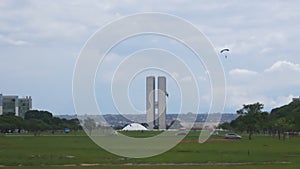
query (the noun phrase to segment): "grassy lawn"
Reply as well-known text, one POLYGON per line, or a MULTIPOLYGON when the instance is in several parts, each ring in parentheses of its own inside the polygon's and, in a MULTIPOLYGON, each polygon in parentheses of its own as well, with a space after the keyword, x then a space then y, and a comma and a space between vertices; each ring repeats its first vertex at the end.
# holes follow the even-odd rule
MULTIPOLYGON (((279 140, 276 138, 268 136, 261 136, 255 135, 253 140, 249 141, 244 134, 245 139, 232 141, 215 141, 223 137, 214 136, 208 142, 201 144, 197 143, 198 136, 199 132, 192 132, 184 139, 188 141, 179 144, 169 151, 163 154, 149 158, 138 159, 126 158, 117 156, 105 151, 92 142, 88 137, 81 133, 75 135, 69 134, 58 134, 54 135, 43 133, 39 136, 24 135, 20 136, 16 135, 12 135, 0 136, 0 166, 8 166, 11 168, 66 168, 70 166, 74 168, 154 168, 186 168, 206 168, 210 169, 245 168, 272 168, 279 169, 300 168, 300 137, 291 137, 285 140, 279 140)), ((156 134, 151 132, 129 132, 128 135, 140 137, 145 137, 156 134)))

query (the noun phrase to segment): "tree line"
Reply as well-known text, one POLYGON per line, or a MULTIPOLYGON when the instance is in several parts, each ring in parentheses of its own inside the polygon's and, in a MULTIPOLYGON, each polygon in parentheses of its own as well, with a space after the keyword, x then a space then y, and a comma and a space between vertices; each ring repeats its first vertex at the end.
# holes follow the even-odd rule
POLYGON ((54 117, 51 113, 47 111, 31 110, 25 113, 24 119, 13 114, 9 114, 1 115, 0 118, 0 129, 1 133, 19 132, 26 131, 35 133, 35 134, 42 131, 49 131, 53 132, 58 131, 58 130, 63 131, 67 128, 71 130, 77 130, 81 128, 78 119, 70 119, 72 120, 63 119, 56 117, 54 117))
POLYGON ((278 108, 273 109, 270 113, 263 110, 264 105, 258 102, 253 104, 244 105, 241 109, 237 110, 238 117, 234 121, 224 123, 219 126, 221 128, 230 130, 238 132, 247 132, 249 140, 251 140, 254 133, 261 133, 273 135, 278 135, 279 140, 283 136, 284 139, 287 134, 292 134, 296 133, 300 131, 300 100, 295 100, 289 104, 278 108))
MULTIPOLYGON (((289 104, 278 108, 273 109, 270 113, 263 110, 264 105, 258 102, 253 104, 244 105, 241 109, 237 110, 238 117, 233 121, 224 123, 218 126, 220 128, 227 129, 232 131, 241 132, 246 132, 250 135, 247 137, 251 140, 254 133, 261 133, 273 135, 278 135, 279 139, 283 136, 284 139, 287 134, 292 134, 300 131, 300 100, 295 100, 289 104)), ((82 129, 80 123, 78 119, 74 119, 68 120, 55 117, 48 111, 31 110, 27 112, 26 111, 24 119, 13 114, 0 115, 0 132, 4 133, 25 131, 37 133, 43 131, 50 131, 54 132, 60 130, 64 130, 67 128, 71 130, 77 130, 82 129)), ((91 126, 84 126, 89 129, 94 128, 96 124, 84 121, 84 124, 87 125, 94 124, 91 126)))

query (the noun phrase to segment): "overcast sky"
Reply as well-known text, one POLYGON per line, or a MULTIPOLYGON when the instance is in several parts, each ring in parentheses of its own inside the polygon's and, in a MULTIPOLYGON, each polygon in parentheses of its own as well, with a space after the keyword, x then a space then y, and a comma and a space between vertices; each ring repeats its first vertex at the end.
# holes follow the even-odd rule
MULTIPOLYGON (((81 49, 90 36, 103 26, 123 16, 141 12, 162 12, 178 16, 192 23, 207 36, 217 51, 224 48, 229 48, 228 59, 220 54, 220 60, 223 65, 226 77, 227 89, 226 101, 224 111, 234 113, 244 104, 259 102, 263 103, 267 111, 273 108, 290 102, 292 98, 300 96, 300 30, 300 1, 289 1, 274 0, 259 1, 220 1, 216 0, 202 1, 197 0, 191 1, 170 0, 158 1, 151 0, 135 1, 123 0, 91 1, 77 0, 71 1, 41 0, 0 0, 0 92, 5 95, 33 96, 33 107, 37 109, 48 110, 55 114, 75 114, 72 98, 72 78, 76 60, 81 49)), ((184 49, 164 37, 146 36, 133 39, 115 48, 107 57, 106 63, 97 75, 96 88, 99 104, 105 113, 115 113, 110 98, 110 90, 106 85, 106 78, 112 75, 114 67, 135 50, 147 47, 156 47, 157 41, 161 44, 165 44, 163 48, 177 52, 178 55, 185 54, 184 49)), ((209 101, 209 80, 204 69, 194 64, 191 65, 193 71, 199 71, 197 79, 204 86, 200 90, 201 103, 204 107, 201 111, 205 112, 209 101)), ((134 105, 140 109, 144 108, 144 74, 140 74, 132 83, 132 88, 142 91, 140 95, 132 91, 129 92, 134 105)), ((171 91, 177 91, 177 87, 170 78, 170 94, 168 111, 176 112, 178 108, 179 94, 171 91)), ((188 77, 182 77, 182 80, 189 80, 188 77)))

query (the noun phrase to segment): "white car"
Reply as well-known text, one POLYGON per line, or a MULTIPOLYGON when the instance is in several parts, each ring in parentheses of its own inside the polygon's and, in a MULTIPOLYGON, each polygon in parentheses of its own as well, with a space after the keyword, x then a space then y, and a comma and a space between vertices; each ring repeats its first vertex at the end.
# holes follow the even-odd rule
POLYGON ((230 134, 226 134, 224 137, 224 139, 242 139, 242 136, 232 133, 228 133, 230 134))

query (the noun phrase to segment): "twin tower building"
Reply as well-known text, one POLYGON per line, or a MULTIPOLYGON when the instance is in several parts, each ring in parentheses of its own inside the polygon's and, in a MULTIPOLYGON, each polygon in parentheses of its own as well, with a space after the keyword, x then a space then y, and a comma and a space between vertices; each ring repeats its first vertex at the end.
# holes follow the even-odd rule
POLYGON ((160 75, 157 79, 157 90, 156 87, 156 81, 154 76, 147 76, 146 79, 146 115, 148 127, 149 130, 157 128, 160 130, 165 130, 166 128, 166 97, 168 97, 168 93, 166 91, 166 77, 160 75))

